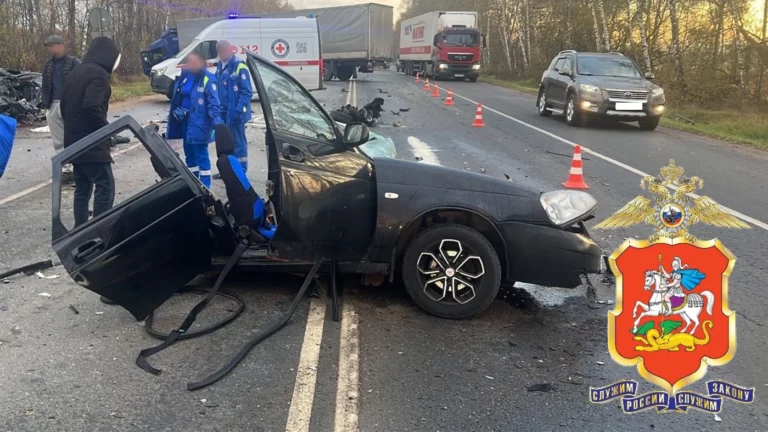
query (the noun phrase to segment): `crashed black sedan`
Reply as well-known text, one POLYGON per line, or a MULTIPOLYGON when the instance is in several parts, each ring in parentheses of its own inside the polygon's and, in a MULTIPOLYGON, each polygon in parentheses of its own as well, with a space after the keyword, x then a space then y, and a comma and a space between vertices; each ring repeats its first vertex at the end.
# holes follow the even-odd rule
POLYGON ((131 117, 124 117, 65 150, 53 159, 52 247, 75 282, 118 303, 141 321, 197 275, 226 264, 237 250, 238 258, 232 265, 263 271, 297 272, 301 268, 384 275, 392 281, 401 277, 410 296, 421 308, 439 317, 462 318, 481 312, 495 299, 500 286, 522 282, 546 286, 573 288, 582 283, 581 275, 602 270, 602 253, 582 223, 592 217, 597 202, 590 194, 578 191, 537 192, 491 176, 388 158, 369 158, 358 146, 368 140, 367 126, 349 123, 343 131, 305 88, 283 70, 257 55, 249 54, 248 64, 259 94, 265 120, 268 164, 263 223, 268 220, 274 235, 266 236, 233 213, 233 197, 217 197, 200 183, 158 133, 151 128, 143 129, 131 117), (67 229, 61 221, 61 166, 104 140, 126 130, 132 131, 151 155, 150 162, 161 179, 147 190, 77 228, 67 229))

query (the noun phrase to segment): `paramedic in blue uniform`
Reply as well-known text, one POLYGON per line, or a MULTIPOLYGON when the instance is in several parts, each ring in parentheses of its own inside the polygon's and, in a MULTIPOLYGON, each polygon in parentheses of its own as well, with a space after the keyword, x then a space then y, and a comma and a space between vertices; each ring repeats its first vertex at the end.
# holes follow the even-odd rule
POLYGON ((195 174, 205 186, 211 188, 211 164, 207 145, 213 140, 214 125, 221 123, 220 112, 220 105, 216 81, 216 77, 206 69, 206 60, 202 53, 196 51, 189 54, 181 75, 176 81, 168 121, 167 139, 182 139, 186 163, 191 172, 195 174))
POLYGON ((216 75, 219 88, 219 97, 221 104, 221 119, 227 125, 233 136, 235 143, 235 150, 234 155, 246 171, 248 166, 248 146, 245 133, 245 123, 251 119, 251 100, 253 95, 250 74, 245 63, 234 55, 233 47, 227 40, 222 40, 217 43, 217 51, 220 61, 217 66, 217 71, 216 75))

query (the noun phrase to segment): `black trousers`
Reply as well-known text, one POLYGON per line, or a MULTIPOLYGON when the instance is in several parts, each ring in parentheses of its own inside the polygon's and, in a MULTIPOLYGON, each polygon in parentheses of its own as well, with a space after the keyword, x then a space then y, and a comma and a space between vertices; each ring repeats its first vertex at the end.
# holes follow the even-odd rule
POLYGON ((87 223, 89 215, 88 211, 89 203, 92 193, 94 196, 94 205, 93 216, 97 217, 112 208, 115 196, 115 184, 112 170, 111 163, 87 163, 83 164, 74 164, 73 168, 75 188, 73 208, 74 206, 75 227, 87 223))

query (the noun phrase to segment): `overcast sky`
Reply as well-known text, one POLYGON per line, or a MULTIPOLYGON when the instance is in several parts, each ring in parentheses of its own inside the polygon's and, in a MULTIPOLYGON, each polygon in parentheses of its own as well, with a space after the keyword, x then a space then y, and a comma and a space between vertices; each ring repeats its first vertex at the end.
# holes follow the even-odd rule
POLYGON ((390 5, 394 7, 395 19, 398 19, 400 0, 378 0, 374 1, 368 0, 290 0, 298 10, 299 9, 321 7, 338 6, 365 3, 377 3, 390 5))

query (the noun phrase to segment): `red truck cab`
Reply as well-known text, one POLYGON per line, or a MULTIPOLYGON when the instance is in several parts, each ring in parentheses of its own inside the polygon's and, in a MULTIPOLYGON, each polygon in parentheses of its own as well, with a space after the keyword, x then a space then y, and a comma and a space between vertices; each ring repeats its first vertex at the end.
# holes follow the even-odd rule
POLYGON ((478 29, 454 26, 441 29, 439 33, 435 34, 433 41, 431 70, 428 71, 430 75, 436 78, 447 78, 468 79, 473 82, 477 80, 480 75, 480 65, 482 57, 482 48, 486 46, 485 38, 478 29))

